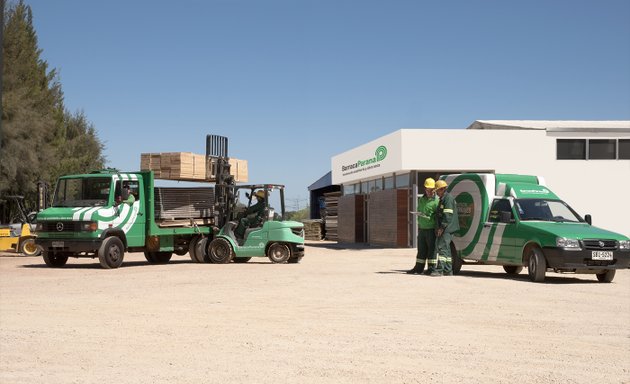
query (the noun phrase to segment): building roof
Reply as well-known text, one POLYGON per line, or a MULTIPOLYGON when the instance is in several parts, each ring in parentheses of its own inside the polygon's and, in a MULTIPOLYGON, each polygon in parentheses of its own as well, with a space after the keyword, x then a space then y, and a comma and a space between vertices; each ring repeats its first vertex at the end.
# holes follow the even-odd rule
POLYGON ((308 187, 308 190, 311 191, 327 187, 333 185, 332 182, 332 171, 330 171, 327 173, 318 180, 312 184, 308 187))
POLYGON ((477 120, 466 129, 501 129, 532 130, 541 130, 561 132, 600 132, 604 131, 621 132, 630 132, 630 121, 617 120, 603 121, 586 121, 582 120, 578 121, 562 120, 477 120))

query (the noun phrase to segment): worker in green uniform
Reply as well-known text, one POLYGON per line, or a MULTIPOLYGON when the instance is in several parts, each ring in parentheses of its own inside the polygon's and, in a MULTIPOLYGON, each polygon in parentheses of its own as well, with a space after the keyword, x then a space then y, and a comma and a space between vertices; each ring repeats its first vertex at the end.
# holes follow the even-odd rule
POLYGON ((459 222, 457 212, 456 202, 452 195, 446 191, 447 183, 443 180, 438 180, 435 185, 437 194, 439 198, 439 202, 436 214, 437 218, 436 239, 436 254, 438 261, 437 269, 431 273, 431 276, 450 276, 453 274, 452 269, 452 258, 450 246, 452 239, 453 233, 459 230, 459 222))
POLYGON ((433 272, 437 266, 437 259, 435 256, 435 244, 436 238, 435 234, 436 222, 436 212, 439 200, 435 194, 435 180, 431 178, 427 178, 424 183, 424 194, 418 199, 417 216, 418 229, 417 242, 417 253, 415 266, 411 270, 405 271, 409 274, 422 274, 428 260, 428 273, 433 272))
POLYGON ((253 226, 257 226, 262 223, 265 210, 266 207, 265 202, 265 194, 263 190, 259 190, 254 193, 254 195, 257 200, 255 204, 248 207, 244 213, 244 217, 241 218, 237 227, 234 232, 238 238, 243 238, 246 229, 253 226))

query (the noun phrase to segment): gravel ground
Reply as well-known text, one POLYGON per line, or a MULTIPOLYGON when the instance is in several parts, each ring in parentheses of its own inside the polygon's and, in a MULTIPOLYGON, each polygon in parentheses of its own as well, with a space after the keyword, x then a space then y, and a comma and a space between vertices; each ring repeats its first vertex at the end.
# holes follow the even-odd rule
POLYGON ((187 256, 174 258, 169 265, 148 265, 141 253, 127 254, 123 266, 115 270, 101 270, 97 260, 72 258, 64 269, 46 268, 41 257, 26 257, 9 254, 0 255, 0 383, 447 383, 630 383, 630 270, 618 271, 613 284, 599 284, 593 275, 549 275, 544 284, 530 283, 525 272, 509 278, 499 266, 464 266, 460 276, 438 278, 403 274, 414 262, 415 250, 369 248, 341 249, 329 242, 309 242, 301 264, 272 265, 267 259, 254 259, 246 264, 193 264, 187 256))

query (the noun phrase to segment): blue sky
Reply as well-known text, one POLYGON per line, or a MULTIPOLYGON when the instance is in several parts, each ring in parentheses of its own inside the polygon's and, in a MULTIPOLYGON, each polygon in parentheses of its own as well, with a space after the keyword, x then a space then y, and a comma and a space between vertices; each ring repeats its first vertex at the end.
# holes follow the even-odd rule
POLYGON ((630 120, 630 0, 541 0, 517 1, 495 0, 428 1, 316 0, 213 0, 145 1, 25 0, 32 8, 43 59, 59 71, 67 107, 72 111, 83 110, 105 144, 108 165, 124 170, 138 170, 141 152, 205 152, 205 135, 211 133, 229 136, 231 157, 249 160, 250 182, 285 183, 292 204, 306 205, 309 185, 330 170, 330 157, 402 128, 465 128, 477 119, 630 120))

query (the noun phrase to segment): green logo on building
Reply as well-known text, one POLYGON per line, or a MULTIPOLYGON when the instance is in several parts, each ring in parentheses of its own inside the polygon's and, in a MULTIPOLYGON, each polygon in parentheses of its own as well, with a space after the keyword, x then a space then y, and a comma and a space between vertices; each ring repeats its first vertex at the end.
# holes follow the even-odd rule
POLYGON ((376 159, 377 161, 381 161, 384 160, 387 155, 387 148, 384 146, 380 146, 376 149, 375 156, 376 154, 376 159))

